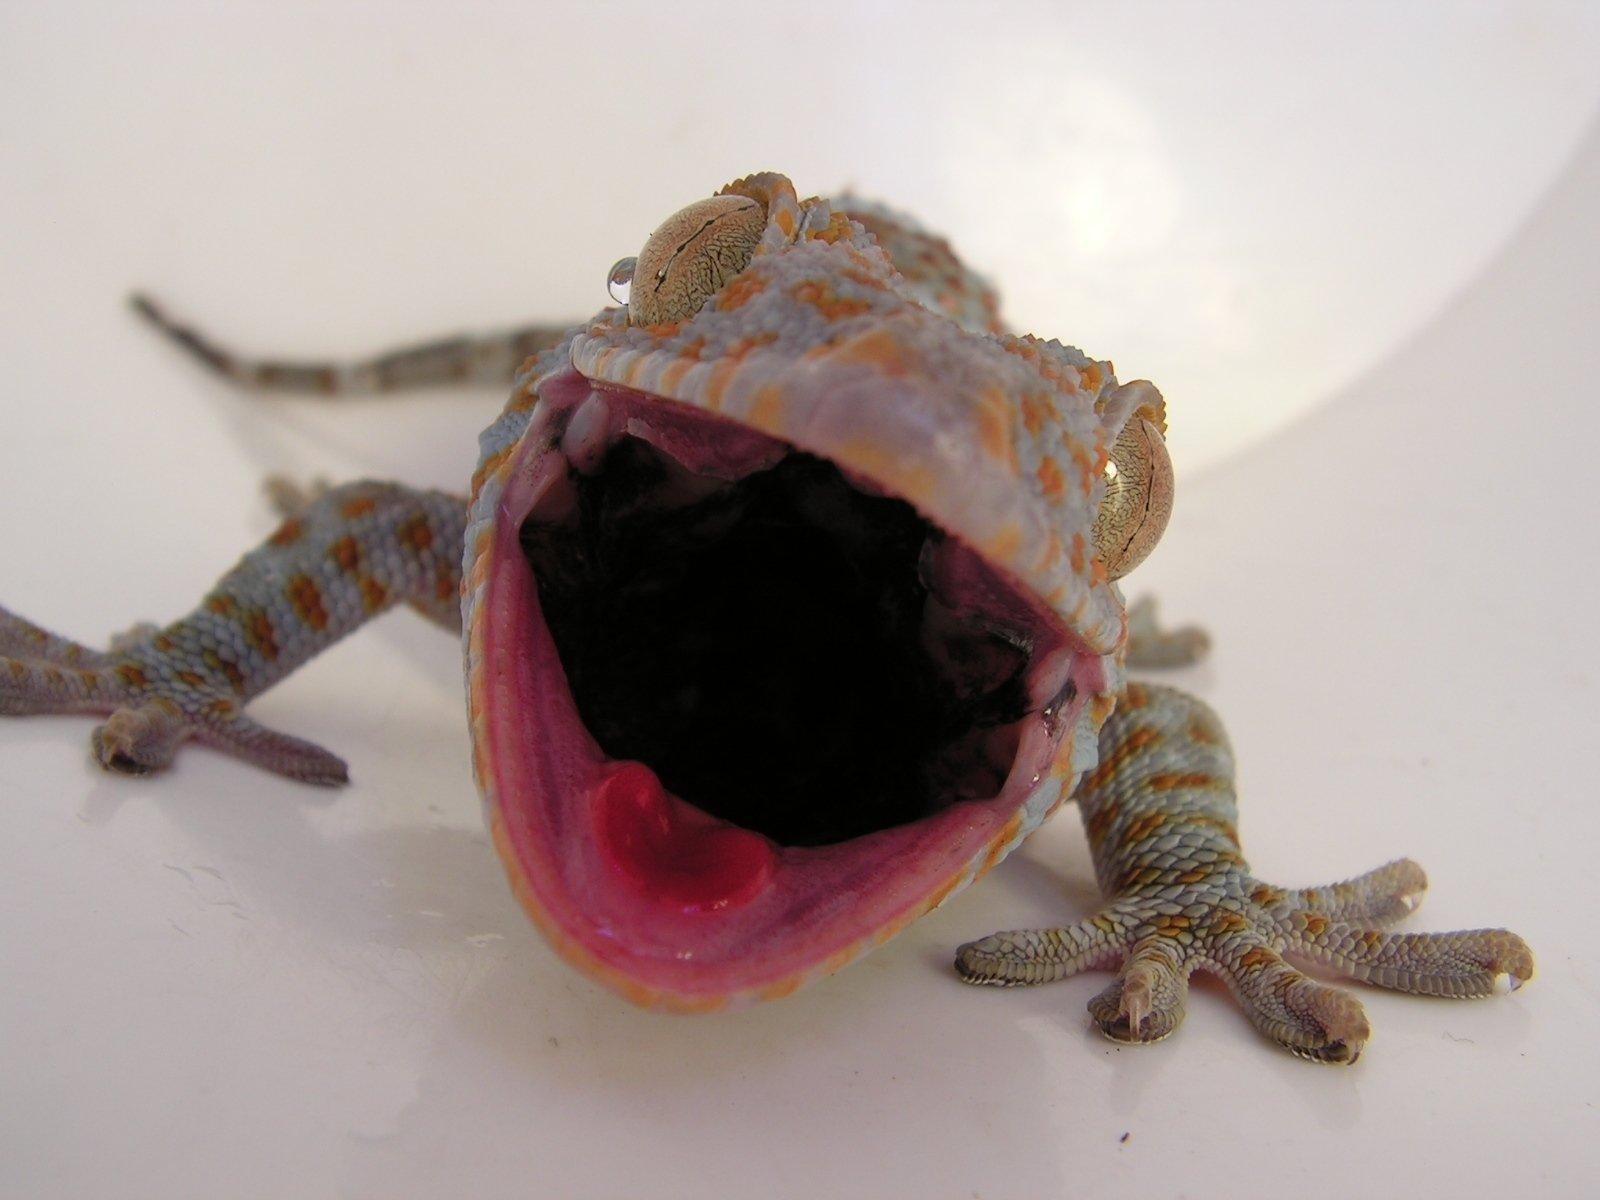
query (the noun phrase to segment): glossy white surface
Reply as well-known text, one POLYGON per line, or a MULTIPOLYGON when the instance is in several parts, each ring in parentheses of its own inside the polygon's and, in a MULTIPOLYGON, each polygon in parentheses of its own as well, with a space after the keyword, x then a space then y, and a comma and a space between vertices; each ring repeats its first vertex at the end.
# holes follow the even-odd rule
POLYGON ((1083 1006, 1103 978, 1007 993, 961 987, 948 951, 969 936, 1081 914, 1095 895, 1075 815, 1068 812, 990 879, 855 968, 783 1004, 706 1020, 637 1013, 560 966, 516 909, 483 834, 468 773, 456 645, 408 616, 387 617, 257 702, 262 720, 315 737, 349 757, 356 782, 336 797, 288 785, 196 748, 157 781, 106 779, 85 761, 86 720, 0 722, 0 1194, 24 1196, 499 1196, 1582 1195, 1596 1177, 1598 811, 1587 749, 1597 725, 1593 466, 1600 353, 1600 174, 1594 9, 1532 6, 1282 13, 1281 6, 1024 16, 963 26, 943 8, 896 6, 810 23, 784 9, 780 34, 740 21, 748 52, 727 51, 728 15, 602 8, 555 28, 523 8, 277 7, 251 14, 183 7, 0 9, 0 323, 7 351, 0 602, 85 640, 184 610, 270 521, 254 487, 266 470, 376 472, 459 487, 496 396, 272 404, 231 394, 152 341, 115 303, 134 282, 252 346, 330 351, 603 304, 603 272, 671 208, 750 168, 779 166, 810 191, 850 182, 920 212, 1002 281, 1017 323, 1076 341, 1165 389, 1183 482, 1167 541, 1130 582, 1217 635, 1215 660, 1181 678, 1224 714, 1240 757, 1246 849, 1259 872, 1282 883, 1320 882, 1410 852, 1435 884, 1416 928, 1511 924, 1540 954, 1540 978, 1513 998, 1461 1005, 1363 992, 1377 1037, 1354 1069, 1314 1069, 1262 1044, 1218 988, 1199 987, 1180 1036, 1154 1049, 1119 1050, 1089 1032, 1083 1006))

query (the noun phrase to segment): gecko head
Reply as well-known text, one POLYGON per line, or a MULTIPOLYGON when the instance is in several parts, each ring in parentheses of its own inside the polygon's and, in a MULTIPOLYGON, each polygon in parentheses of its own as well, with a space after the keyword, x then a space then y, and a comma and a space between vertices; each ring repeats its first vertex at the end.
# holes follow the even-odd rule
POLYGON ((1096 736, 1118 684, 1126 618, 1114 580, 1154 546, 1172 500, 1159 394, 1147 383, 1117 386, 1110 367, 1061 344, 962 327, 901 275, 865 225, 817 200, 801 201, 783 176, 758 174, 674 215, 611 278, 630 294, 526 368, 503 415, 484 435, 467 540, 465 619, 474 764, 495 842, 523 906, 568 960, 640 1004, 698 1012, 786 994, 878 945, 999 861, 1060 803, 1096 755, 1096 736))

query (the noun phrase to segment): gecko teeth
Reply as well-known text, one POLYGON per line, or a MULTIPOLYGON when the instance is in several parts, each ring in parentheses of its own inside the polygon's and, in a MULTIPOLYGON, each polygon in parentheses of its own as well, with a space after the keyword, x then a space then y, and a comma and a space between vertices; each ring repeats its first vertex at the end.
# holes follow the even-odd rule
POLYGON ((612 423, 612 415, 610 407, 601 393, 592 392, 574 410, 561 440, 561 449, 575 470, 585 476, 597 471, 617 433, 612 423))

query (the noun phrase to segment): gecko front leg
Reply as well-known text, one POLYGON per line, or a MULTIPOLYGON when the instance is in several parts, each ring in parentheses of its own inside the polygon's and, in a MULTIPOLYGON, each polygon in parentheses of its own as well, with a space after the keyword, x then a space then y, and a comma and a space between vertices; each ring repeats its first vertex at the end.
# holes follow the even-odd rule
POLYGON ((1326 1062, 1354 1062, 1370 1034, 1366 1015, 1354 995, 1308 978, 1286 961, 1286 955, 1319 963, 1349 977, 1402 991, 1449 997, 1477 997, 1531 979, 1534 959, 1524 940, 1502 928, 1431 934, 1382 932, 1415 908, 1427 883, 1418 865, 1403 859, 1341 884, 1300 890, 1277 888, 1252 877, 1237 842, 1232 754, 1218 720, 1204 704, 1174 689, 1130 683, 1101 733, 1099 766, 1082 780, 1077 794, 1106 906, 1074 926, 1000 933, 960 947, 955 963, 963 979, 978 984, 1015 985, 1053 981, 1089 968, 1117 968, 1117 979, 1088 1005, 1096 1026, 1115 1041, 1152 1042, 1169 1035, 1182 1020, 1189 976, 1198 968, 1222 977, 1260 1032, 1304 1058, 1326 1062))
POLYGON ((466 509, 464 500, 444 493, 364 481, 330 490, 284 524, 223 577, 193 613, 164 628, 141 626, 104 652, 77 645, 0 608, 0 715, 83 712, 110 714, 91 736, 92 755, 104 769, 141 774, 167 766, 182 743, 193 738, 275 772, 310 783, 339 784, 348 778, 343 760, 310 742, 264 728, 243 714, 244 705, 316 654, 395 603, 410 603, 437 622, 459 628, 459 580, 466 509))
POLYGON ((535 324, 479 335, 460 335, 434 339, 351 361, 320 361, 246 357, 230 351, 205 334, 173 318, 151 297, 137 292, 128 300, 133 310, 167 338, 213 372, 241 386, 263 391, 329 396, 383 393, 436 385, 509 385, 523 361, 559 343, 570 326, 535 324))

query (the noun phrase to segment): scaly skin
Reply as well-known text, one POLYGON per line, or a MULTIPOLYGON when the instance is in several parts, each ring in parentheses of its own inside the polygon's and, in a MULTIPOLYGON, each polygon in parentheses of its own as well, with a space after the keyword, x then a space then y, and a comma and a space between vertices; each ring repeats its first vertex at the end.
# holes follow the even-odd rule
MULTIPOLYGON (((956 968, 968 982, 1007 985, 1047 982, 1090 967, 1117 969, 1117 979, 1089 1005, 1094 1021, 1110 1037, 1135 1042, 1160 1040, 1180 1023, 1189 974, 1198 968, 1221 975, 1258 1029, 1293 1052, 1318 1061, 1354 1061, 1369 1034, 1361 1006, 1350 994, 1307 979, 1284 960, 1290 954, 1381 986, 1433 995, 1476 996, 1532 977, 1532 957, 1522 940, 1502 930, 1407 935, 1381 931, 1413 910, 1427 882, 1418 866, 1404 859, 1342 884, 1291 892, 1251 877, 1236 840, 1232 756, 1217 720, 1201 703, 1170 689, 1131 683, 1087 715, 1101 724, 1097 744, 1063 750, 1062 770, 1082 771, 1076 789, 1106 905, 1090 918, 1062 928, 996 934, 960 948, 956 968)), ((880 323, 876 340, 853 333, 844 346, 877 368, 934 337, 919 305, 943 317, 949 340, 985 337, 1059 392, 1004 396, 1023 416, 996 447, 1050 505, 1089 489, 1103 461, 1030 444, 1040 412, 1066 422, 1060 396, 1110 396, 1111 368, 1058 345, 1005 335, 993 290, 954 256, 947 243, 891 211, 850 199, 803 203, 782 176, 761 175, 730 186, 767 204, 771 217, 759 258, 733 295, 690 335, 674 324, 632 330, 612 312, 568 330, 536 325, 486 337, 452 337, 352 363, 255 360, 225 350, 138 296, 134 308, 210 368, 247 387, 328 394, 385 391, 438 382, 519 382, 502 416, 486 431, 475 489, 489 508, 535 402, 534 382, 586 354, 600 365, 625 347, 647 391, 679 367, 736 375, 753 346, 781 344, 818 321, 880 323), (765 328, 730 313, 765 290, 793 299, 761 307, 765 328), (814 253, 797 267, 779 260, 779 251, 811 240, 814 253), (843 270, 821 280, 804 272, 830 269, 834 250, 849 255, 843 270), (897 275, 885 286, 880 249, 897 275)), ((310 496, 280 483, 274 490, 286 522, 231 570, 190 615, 162 629, 143 625, 95 652, 0 610, 0 713, 108 712, 92 736, 93 757, 105 769, 138 774, 165 766, 190 737, 287 776, 324 785, 344 782, 345 764, 327 750, 257 725, 241 712, 249 700, 377 613, 406 602, 445 628, 461 629, 462 564, 478 560, 465 499, 388 484, 358 483, 310 496)), ((1121 615, 1119 594, 1061 525, 1046 556, 1011 537, 985 550, 1024 579, 1043 561, 1059 573, 1033 581, 1117 676, 1121 664, 1158 667, 1192 663, 1206 648, 1199 630, 1161 631, 1148 601, 1121 615)))
POLYGON ((1434 934, 1385 934, 1381 929, 1413 912, 1427 884, 1421 868, 1404 858, 1348 882, 1292 892, 1254 879, 1239 849, 1232 754, 1217 717, 1201 702, 1173 689, 1130 682, 1100 734, 1101 764, 1081 781, 1076 794, 1094 857, 1097 879, 1109 902, 1091 917, 1065 928, 999 933, 959 948, 955 964, 962 977, 972 983, 1010 986, 1051 981, 1091 968, 1119 967, 1117 979, 1088 1005, 1096 1025, 1111 1039, 1147 1043, 1167 1037, 1182 1019, 1189 975, 1198 968, 1222 977, 1260 1032, 1302 1057, 1323 1062, 1354 1062, 1370 1034, 1366 1016, 1354 995, 1311 980, 1284 961, 1285 953, 1320 963, 1346 976, 1402 991, 1448 997, 1484 997, 1504 983, 1514 988, 1533 975, 1532 955, 1520 938, 1501 929, 1434 934))
POLYGON ((93 758, 108 770, 138 775, 168 765, 182 742, 193 738, 286 776, 315 784, 340 784, 348 779, 344 761, 316 745, 262 727, 242 714, 245 704, 315 655, 395 603, 408 603, 445 628, 459 629, 458 595, 465 501, 444 493, 416 491, 399 485, 362 482, 331 490, 282 523, 276 532, 229 571, 191 614, 164 628, 142 627, 103 653, 80 646, 0 609, 0 714, 83 712, 110 714, 91 736, 93 758))

